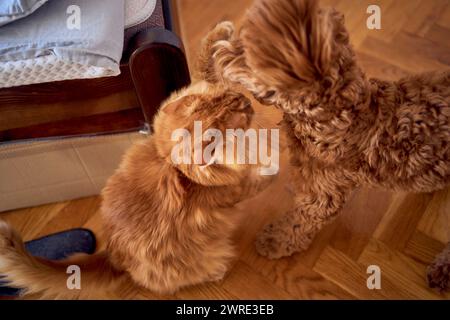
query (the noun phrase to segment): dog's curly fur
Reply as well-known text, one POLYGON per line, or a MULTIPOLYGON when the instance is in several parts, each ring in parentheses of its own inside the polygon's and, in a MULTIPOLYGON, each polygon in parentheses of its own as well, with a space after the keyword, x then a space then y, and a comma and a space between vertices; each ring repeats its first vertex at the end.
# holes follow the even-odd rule
POLYGON ((284 111, 284 123, 289 136, 292 161, 296 168, 295 175, 296 204, 295 208, 265 228, 256 243, 259 253, 270 258, 287 256, 307 248, 318 231, 335 217, 354 188, 366 184, 416 192, 429 192, 445 187, 450 181, 450 72, 438 72, 415 75, 392 82, 367 78, 357 62, 345 28, 343 15, 330 8, 319 8, 314 0, 259 0, 248 12, 240 33, 236 34, 230 22, 221 23, 210 33, 220 39, 213 44, 214 70, 225 81, 243 85, 258 99, 266 105, 276 105, 284 111))
POLYGON ((444 292, 450 290, 450 241, 446 247, 435 259, 432 264, 427 267, 427 280, 430 288, 435 288, 439 292, 444 292))

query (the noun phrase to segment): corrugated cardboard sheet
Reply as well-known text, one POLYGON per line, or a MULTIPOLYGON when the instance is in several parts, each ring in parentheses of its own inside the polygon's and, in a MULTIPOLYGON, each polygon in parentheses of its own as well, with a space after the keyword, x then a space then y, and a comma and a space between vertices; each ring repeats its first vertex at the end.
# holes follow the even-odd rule
POLYGON ((137 133, 122 134, 82 138, 74 138, 58 140, 0 145, 0 212, 20 208, 68 200, 99 194, 109 176, 113 174, 118 166, 125 151, 135 142, 144 139, 144 135, 137 133))

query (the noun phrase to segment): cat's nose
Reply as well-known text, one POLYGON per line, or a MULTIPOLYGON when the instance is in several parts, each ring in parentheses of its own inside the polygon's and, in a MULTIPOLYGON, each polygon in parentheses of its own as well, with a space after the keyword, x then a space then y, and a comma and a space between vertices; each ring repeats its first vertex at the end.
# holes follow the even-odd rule
POLYGON ((249 114, 253 114, 253 110, 251 100, 244 95, 240 93, 236 92, 229 92, 227 96, 233 100, 232 104, 230 105, 233 110, 249 114))
POLYGON ((254 112, 250 99, 249 99, 244 96, 243 97, 241 103, 239 107, 239 109, 240 111, 253 114, 254 112))

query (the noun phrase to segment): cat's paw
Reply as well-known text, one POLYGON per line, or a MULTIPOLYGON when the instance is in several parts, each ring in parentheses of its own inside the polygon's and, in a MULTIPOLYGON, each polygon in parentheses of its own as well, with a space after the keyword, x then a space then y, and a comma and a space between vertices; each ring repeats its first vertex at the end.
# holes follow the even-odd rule
POLYGON ((217 273, 211 276, 210 279, 211 282, 219 282, 223 280, 226 274, 226 271, 218 273, 217 273))
POLYGON ((278 259, 284 257, 290 256, 293 254, 307 249, 311 242, 310 238, 298 234, 297 230, 297 226, 284 227, 275 223, 266 226, 258 236, 255 242, 256 249, 259 254, 270 259, 278 259))

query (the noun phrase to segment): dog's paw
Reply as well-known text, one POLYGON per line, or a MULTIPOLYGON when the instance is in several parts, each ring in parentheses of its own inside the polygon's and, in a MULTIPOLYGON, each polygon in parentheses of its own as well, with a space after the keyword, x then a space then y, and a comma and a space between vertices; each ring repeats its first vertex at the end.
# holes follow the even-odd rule
POLYGON ((427 279, 429 287, 435 289, 440 292, 450 291, 450 242, 445 250, 440 254, 439 254, 433 263, 427 269, 427 279))
POLYGON ((292 255, 295 251, 292 245, 286 232, 279 228, 278 228, 273 224, 268 224, 258 236, 255 243, 257 252, 261 255, 266 257, 270 259, 278 259, 283 257, 292 255))
POLYGON ((206 39, 209 46, 210 54, 212 56, 216 56, 219 52, 224 50, 224 48, 231 49, 231 43, 230 41, 234 33, 234 25, 230 22, 226 21, 220 23, 208 34, 206 39))
POLYGON ((307 249, 311 243, 311 239, 298 233, 297 227, 295 226, 284 227, 275 223, 267 225, 257 238, 255 243, 257 252, 261 255, 271 259, 278 259, 284 257, 290 256, 295 253, 303 251, 307 249))
POLYGON ((216 26, 208 35, 208 39, 213 42, 214 42, 222 40, 230 40, 234 33, 235 29, 233 23, 229 21, 225 21, 216 25, 216 26))

